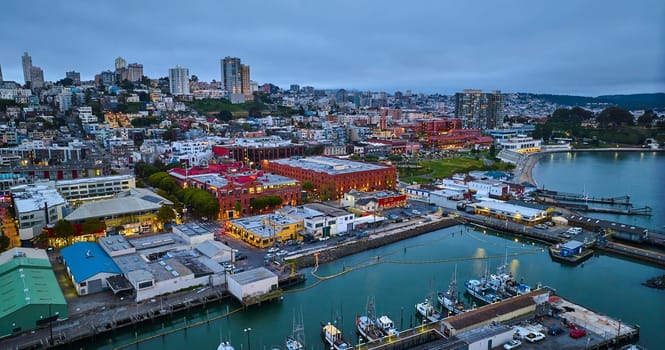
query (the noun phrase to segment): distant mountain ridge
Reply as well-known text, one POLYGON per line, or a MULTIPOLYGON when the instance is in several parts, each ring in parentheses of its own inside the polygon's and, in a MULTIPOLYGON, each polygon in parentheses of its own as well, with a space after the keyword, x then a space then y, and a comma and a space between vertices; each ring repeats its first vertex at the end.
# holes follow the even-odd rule
POLYGON ((647 93, 643 94, 613 95, 606 95, 595 97, 578 96, 568 95, 536 94, 530 94, 535 98, 544 100, 561 105, 572 106, 578 106, 583 107, 589 104, 606 104, 615 105, 629 110, 644 109, 661 109, 665 108, 665 93, 647 93))

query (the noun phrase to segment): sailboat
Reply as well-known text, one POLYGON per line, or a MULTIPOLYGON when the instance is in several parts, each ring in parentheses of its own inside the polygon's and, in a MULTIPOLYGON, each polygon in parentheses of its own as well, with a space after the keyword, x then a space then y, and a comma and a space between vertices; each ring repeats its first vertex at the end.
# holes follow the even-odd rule
POLYGON ((367 341, 372 341, 377 340, 383 337, 384 335, 383 333, 376 325, 374 317, 374 297, 368 297, 366 313, 365 315, 357 316, 356 319, 356 323, 358 331, 367 341))
POLYGON ((450 283, 446 292, 439 292, 437 296, 439 303, 451 313, 454 314, 459 314, 463 312, 468 311, 465 305, 458 297, 456 287, 456 271, 457 265, 455 268, 452 279, 450 283))
POLYGON ((286 337, 285 344, 287 350, 305 350, 305 340, 304 325, 303 323, 302 312, 297 323, 296 320, 295 314, 294 314, 292 335, 286 337))

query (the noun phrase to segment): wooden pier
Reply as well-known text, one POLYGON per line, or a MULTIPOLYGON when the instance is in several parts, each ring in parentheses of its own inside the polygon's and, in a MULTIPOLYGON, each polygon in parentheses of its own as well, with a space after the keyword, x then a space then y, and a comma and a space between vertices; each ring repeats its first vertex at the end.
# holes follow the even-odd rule
POLYGON ((572 210, 586 212, 592 212, 614 214, 644 216, 652 216, 652 207, 647 206, 640 208, 631 208, 625 209, 613 208, 595 207, 591 207, 585 204, 576 204, 559 202, 555 204, 558 205, 557 206, 572 210))
POLYGON ((548 198, 560 201, 595 203, 623 206, 632 206, 629 195, 615 197, 601 198, 590 196, 583 194, 568 193, 542 189, 538 189, 534 191, 534 195, 548 198))

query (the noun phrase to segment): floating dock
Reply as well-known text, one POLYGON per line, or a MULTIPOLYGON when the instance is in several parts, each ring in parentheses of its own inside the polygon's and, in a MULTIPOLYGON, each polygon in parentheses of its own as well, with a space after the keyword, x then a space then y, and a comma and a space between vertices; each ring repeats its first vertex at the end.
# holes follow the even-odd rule
POLYGON ((534 195, 548 198, 560 201, 595 203, 623 206, 632 206, 629 195, 615 197, 603 198, 599 198, 582 194, 568 193, 542 189, 538 189, 534 191, 534 195))

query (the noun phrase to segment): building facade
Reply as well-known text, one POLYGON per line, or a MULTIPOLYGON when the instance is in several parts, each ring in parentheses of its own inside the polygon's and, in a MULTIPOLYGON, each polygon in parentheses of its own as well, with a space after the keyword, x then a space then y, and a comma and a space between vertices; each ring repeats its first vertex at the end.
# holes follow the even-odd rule
POLYGON ((171 95, 190 95, 189 78, 189 70, 180 66, 176 66, 176 68, 169 69, 169 87, 171 95))
POLYGON ((396 169, 390 166, 319 156, 314 157, 267 160, 262 161, 262 169, 302 181, 310 181, 314 186, 323 199, 331 199, 336 200, 340 198, 347 192, 354 189, 361 191, 394 190, 396 185, 396 169))
POLYGON ((242 69, 240 59, 236 57, 227 57, 221 60, 221 65, 222 75, 222 79, 224 87, 228 94, 242 94, 242 69))
POLYGON ((31 56, 27 53, 29 52, 24 52, 24 54, 22 57, 22 64, 24 79, 25 84, 28 84, 31 80, 31 75, 32 61, 31 56))
POLYGON ((496 90, 490 93, 485 93, 480 90, 467 89, 462 92, 455 95, 455 117, 462 118, 463 128, 486 129, 495 128, 503 123, 503 119, 504 97, 500 91, 496 90))

